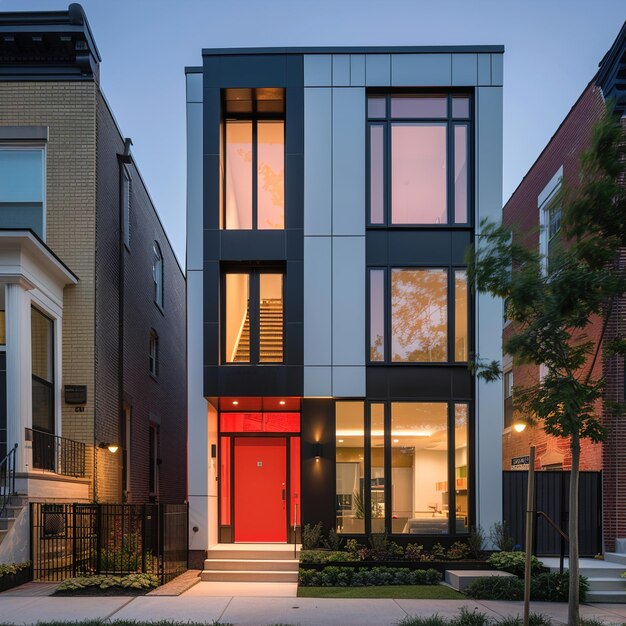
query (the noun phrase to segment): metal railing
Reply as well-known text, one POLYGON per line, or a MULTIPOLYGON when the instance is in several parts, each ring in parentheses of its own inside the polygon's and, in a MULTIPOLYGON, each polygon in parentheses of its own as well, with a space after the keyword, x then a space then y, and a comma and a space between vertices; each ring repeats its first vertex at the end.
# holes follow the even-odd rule
POLYGON ((31 561, 33 565, 33 578, 37 581, 60 581, 69 577, 96 574, 119 575, 141 572, 158 576, 161 582, 167 582, 188 568, 188 504, 117 504, 46 503, 30 503, 31 543, 31 561))
POLYGON ((12 496, 16 495, 15 484, 15 471, 17 442, 0 462, 0 516, 2 516, 12 496))
POLYGON ((26 428, 26 439, 32 442, 32 468, 38 470, 52 472, 62 475, 83 478, 86 474, 86 445, 83 443, 34 429, 26 428))
MULTIPOLYGON (((565 546, 565 542, 569 543, 569 537, 557 524, 552 518, 543 511, 536 511, 536 520, 542 518, 560 535, 560 551, 559 555, 560 573, 563 574, 564 570, 565 546)), ((536 539, 537 533, 535 533, 535 544, 533 552, 536 554, 536 539)))

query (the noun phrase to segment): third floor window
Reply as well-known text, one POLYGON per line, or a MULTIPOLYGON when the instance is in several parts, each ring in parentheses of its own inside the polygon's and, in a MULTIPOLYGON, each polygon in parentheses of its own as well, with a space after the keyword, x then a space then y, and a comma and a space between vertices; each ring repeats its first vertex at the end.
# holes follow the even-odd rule
POLYGON ((421 94, 371 95, 367 100, 369 158, 368 219, 369 225, 394 226, 467 224, 469 220, 470 97, 459 93, 452 95, 421 94))
POLYGON ((222 227, 229 230, 259 230, 284 229, 285 118, 284 113, 284 89, 226 89, 224 93, 224 110, 225 118, 223 144, 225 148, 222 156, 223 202, 222 227))

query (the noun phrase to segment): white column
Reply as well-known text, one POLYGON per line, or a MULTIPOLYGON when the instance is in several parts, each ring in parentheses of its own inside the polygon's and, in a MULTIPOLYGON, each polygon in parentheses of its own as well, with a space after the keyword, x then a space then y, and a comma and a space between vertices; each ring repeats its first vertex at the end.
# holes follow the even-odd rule
POLYGON ((5 290, 7 383, 7 444, 8 450, 17 443, 16 472, 23 472, 31 468, 30 447, 27 454, 25 442, 25 428, 32 428, 32 383, 30 299, 26 289, 21 283, 6 284, 5 290))

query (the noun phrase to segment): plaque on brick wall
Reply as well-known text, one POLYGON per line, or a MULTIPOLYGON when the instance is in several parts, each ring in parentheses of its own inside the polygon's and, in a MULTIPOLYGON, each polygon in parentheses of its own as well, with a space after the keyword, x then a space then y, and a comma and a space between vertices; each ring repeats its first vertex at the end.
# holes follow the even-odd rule
POLYGON ((528 470, 529 468, 530 458, 528 454, 524 456, 514 457, 511 460, 511 470, 528 470))
POLYGON ((87 389, 86 385, 64 385, 64 393, 65 403, 74 405, 77 404, 86 404, 87 400, 87 389))

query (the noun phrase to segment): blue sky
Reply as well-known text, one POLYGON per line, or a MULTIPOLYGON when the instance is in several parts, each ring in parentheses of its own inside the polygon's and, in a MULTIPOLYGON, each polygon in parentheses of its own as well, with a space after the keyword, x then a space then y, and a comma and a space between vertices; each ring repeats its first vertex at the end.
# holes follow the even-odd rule
MULTIPOLYGON (((201 64, 202 47, 354 45, 422 45, 505 44, 504 133, 504 198, 505 202, 596 71, 598 63, 613 42, 626 16, 625 0, 176 0, 81 0, 102 56, 101 84, 124 134, 133 138, 133 152, 179 259, 185 264, 185 111, 184 66, 201 64)), ((57 0, 0 0, 0 10, 65 10, 70 3, 57 0)))

